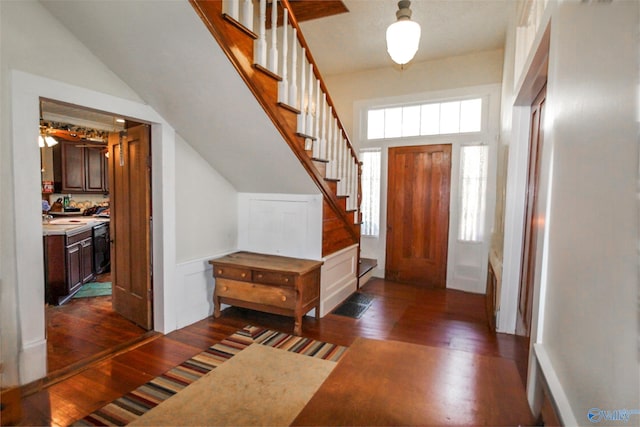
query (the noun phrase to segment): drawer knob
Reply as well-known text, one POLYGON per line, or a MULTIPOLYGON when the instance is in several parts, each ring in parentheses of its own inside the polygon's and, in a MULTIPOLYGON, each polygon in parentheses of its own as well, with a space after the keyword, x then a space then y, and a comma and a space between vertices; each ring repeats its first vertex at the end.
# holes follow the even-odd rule
POLYGON ((244 278, 246 277, 246 273, 241 273, 241 277, 244 278))
POLYGON ((289 282, 289 278, 284 278, 284 282, 287 283, 289 282))
POLYGON ((282 297, 281 295, 281 299, 284 303, 287 299, 287 297, 283 295, 282 297))
POLYGON ((258 274, 257 278, 258 277, 260 279, 264 276, 262 274, 258 274))
POLYGON ((221 270, 220 268, 217 272, 218 274, 222 274, 223 272, 222 268, 221 270))
POLYGON ((224 286, 223 289, 223 291, 228 291, 228 287, 226 286, 224 286))

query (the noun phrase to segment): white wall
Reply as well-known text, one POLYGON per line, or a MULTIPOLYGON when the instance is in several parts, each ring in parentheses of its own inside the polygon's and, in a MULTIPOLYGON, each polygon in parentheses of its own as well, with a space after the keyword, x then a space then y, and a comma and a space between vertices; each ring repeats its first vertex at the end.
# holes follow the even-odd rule
MULTIPOLYGON (((183 290, 176 278, 176 247, 180 248, 182 257, 198 256, 206 251, 206 242, 195 240, 193 228, 184 227, 185 239, 176 239, 176 215, 191 225, 202 221, 201 212, 186 205, 176 205, 176 157, 180 158, 181 178, 188 176, 209 192, 208 197, 235 207, 236 197, 232 189, 218 175, 189 152, 187 144, 181 141, 180 152, 175 151, 175 131, 80 43, 37 2, 22 1, 18 2, 0 2, 1 30, 1 82, 2 94, 0 164, 1 173, 0 192, 3 202, 0 206, 0 268, 2 288, 1 310, 2 314, 1 347, 4 368, 2 384, 28 383, 44 375, 46 371, 46 354, 40 196, 39 151, 35 143, 38 131, 38 96, 46 97, 139 119, 152 124, 153 163, 152 180, 154 222, 153 239, 154 273, 154 328, 163 332, 170 332, 182 321, 177 301, 183 290)), ((200 224, 204 237, 222 247, 235 245, 236 222, 235 215, 224 212, 221 217, 223 221, 200 224)))
POLYGON ((355 128, 357 119, 353 107, 355 102, 379 98, 385 98, 451 89, 500 83, 502 77, 503 55, 502 50, 494 50, 430 61, 411 63, 402 71, 392 67, 388 67, 354 73, 324 76, 325 80, 339 116, 354 145, 358 147, 355 128))
MULTIPOLYGON (((591 408, 610 410, 640 408, 640 371, 638 361, 638 214, 637 197, 638 163, 638 98, 633 89, 638 87, 638 30, 640 3, 634 1, 594 2, 587 3, 550 1, 535 43, 543 40, 545 29, 549 28, 549 56, 546 107, 537 217, 543 231, 539 237, 535 279, 533 317, 531 334, 535 357, 530 358, 528 389, 530 405, 537 410, 540 387, 536 374, 544 375, 563 422, 569 425, 592 425, 586 415, 591 408)), ((522 214, 527 157, 529 107, 523 102, 531 99, 532 81, 522 78, 513 86, 504 84, 503 131, 507 129, 503 142, 509 144, 509 161, 506 203, 503 290, 500 321, 506 329, 514 330, 519 276, 519 256, 522 246, 522 214)), ((514 13, 505 60, 505 70, 513 66, 514 13)), ((536 76, 535 44, 534 51, 527 61, 529 75, 536 76)), ((638 417, 629 421, 637 425, 638 417)))
MULTIPOLYGON (((552 19, 545 142, 550 145, 553 157, 551 167, 553 176, 548 223, 548 262, 545 307, 540 317, 544 319, 544 330, 539 338, 568 397, 574 415, 580 424, 590 424, 586 417, 589 408, 614 409, 640 409, 640 374, 638 360, 638 211, 637 201, 638 153, 637 93, 633 89, 638 85, 638 1, 619 1, 608 4, 590 4, 560 3, 552 19)), ((640 423, 640 415, 636 415, 632 422, 640 423)))
POLYGON ((238 222, 237 191, 215 170, 180 136, 176 134, 176 236, 176 260, 180 263, 232 250, 237 247, 237 235, 236 230, 238 222))

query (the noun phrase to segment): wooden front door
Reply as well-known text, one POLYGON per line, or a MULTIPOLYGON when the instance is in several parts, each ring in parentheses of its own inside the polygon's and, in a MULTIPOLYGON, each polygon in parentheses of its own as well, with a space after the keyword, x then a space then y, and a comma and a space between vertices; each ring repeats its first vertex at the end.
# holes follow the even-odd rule
POLYGON ((111 211, 111 257, 113 292, 113 307, 116 312, 149 331, 152 327, 151 240, 150 227, 151 216, 150 173, 150 130, 148 125, 140 125, 129 129, 122 135, 113 132, 109 137, 109 180, 111 211))
POLYGON ((451 145, 438 145, 398 147, 389 149, 388 172, 386 259, 386 278, 390 280, 422 284, 445 288, 446 281, 449 217, 451 163, 451 145))
POLYGON ((531 116, 531 128, 529 146, 529 154, 528 173, 523 244, 520 279, 517 329, 522 335, 530 336, 532 312, 534 280, 538 233, 541 225, 535 219, 538 201, 538 189, 540 165, 542 150, 544 110, 546 91, 546 85, 538 95, 532 105, 531 116))

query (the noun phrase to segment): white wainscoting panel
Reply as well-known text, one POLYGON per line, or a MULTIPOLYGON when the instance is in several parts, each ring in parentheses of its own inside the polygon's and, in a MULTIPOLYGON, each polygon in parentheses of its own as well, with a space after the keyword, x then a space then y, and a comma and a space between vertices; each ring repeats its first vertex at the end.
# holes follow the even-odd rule
POLYGON ((207 262, 211 259, 226 255, 231 252, 214 255, 208 257, 181 263, 176 266, 176 278, 178 286, 176 292, 177 300, 175 305, 176 309, 176 329, 184 327, 206 318, 213 314, 213 295, 215 283, 212 273, 212 266, 207 262))
POLYGON ((322 195, 269 194, 255 193, 238 193, 238 241, 239 249, 253 252, 317 260, 321 260, 322 242, 322 195))
POLYGON ((331 311, 348 297, 357 290, 357 272, 358 256, 357 245, 353 245, 328 256, 324 258, 324 263, 321 269, 321 291, 320 316, 322 317, 331 311))

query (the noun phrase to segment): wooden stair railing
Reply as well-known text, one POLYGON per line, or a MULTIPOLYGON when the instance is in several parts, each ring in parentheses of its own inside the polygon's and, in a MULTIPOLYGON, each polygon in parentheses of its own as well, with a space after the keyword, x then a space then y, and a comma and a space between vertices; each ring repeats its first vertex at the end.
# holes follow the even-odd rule
POLYGON ((301 163, 323 194, 323 255, 328 255, 338 250, 359 242, 361 215, 359 209, 361 197, 360 183, 361 165, 345 130, 335 111, 334 104, 301 31, 287 0, 272 0, 267 8, 267 0, 257 0, 259 8, 255 8, 253 0, 190 0, 191 4, 301 163), (254 22, 258 22, 258 33, 254 32, 254 22))

